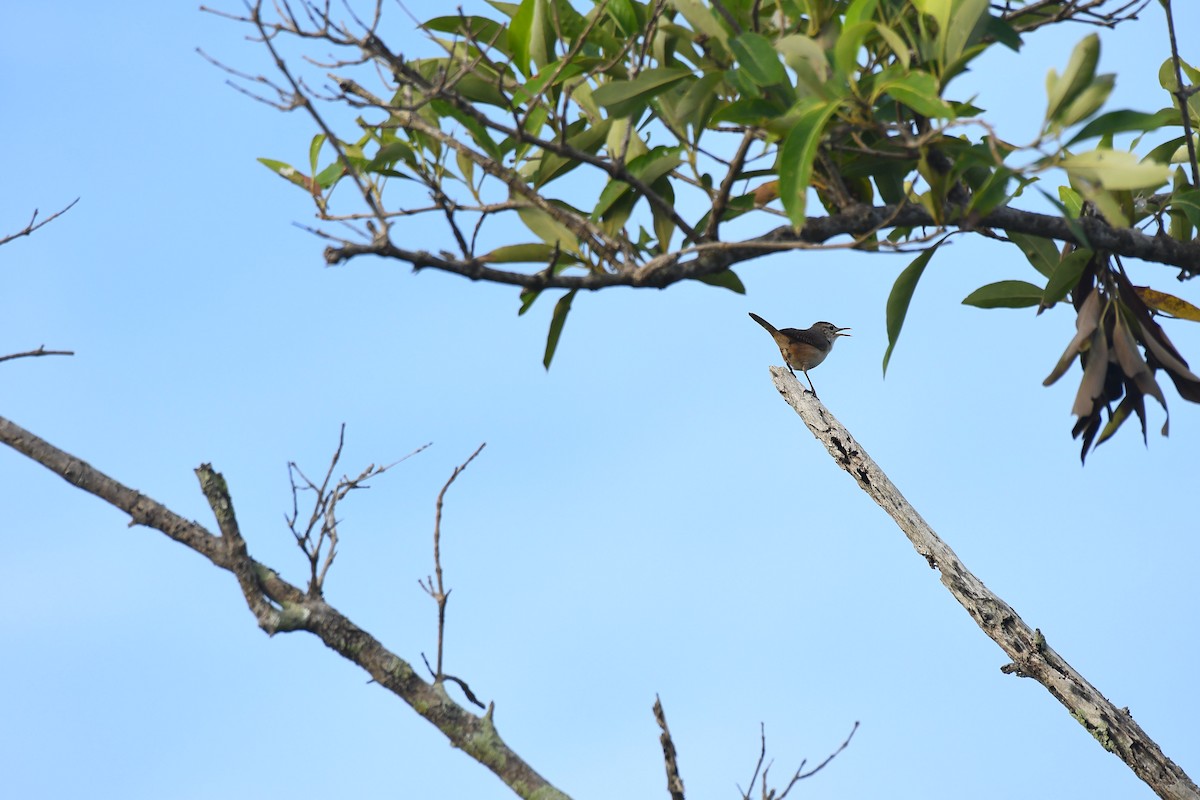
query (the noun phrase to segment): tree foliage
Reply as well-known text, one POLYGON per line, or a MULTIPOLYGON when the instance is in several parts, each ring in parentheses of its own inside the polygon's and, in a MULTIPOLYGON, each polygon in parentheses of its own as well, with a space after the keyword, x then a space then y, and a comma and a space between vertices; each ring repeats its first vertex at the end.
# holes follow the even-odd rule
POLYGON ((1122 257, 1170 265, 1190 279, 1200 268, 1200 184, 1192 132, 1200 122, 1196 70, 1164 46, 1161 109, 1102 111, 1116 76, 1099 72, 1100 42, 1095 32, 1083 36, 1063 65, 1048 70, 1041 132, 1029 143, 1011 143, 956 81, 989 48, 1017 48, 1049 25, 1072 21, 1111 26, 1135 18, 1149 2, 993 3, 981 0, 600 0, 584 11, 568 0, 523 0, 519 3, 491 2, 492 15, 450 14, 424 21, 419 28, 440 56, 411 58, 385 41, 380 7, 372 19, 341 22, 316 4, 268 18, 258 6, 241 20, 257 27, 283 77, 271 85, 277 106, 308 109, 321 129, 310 144, 308 172, 271 158, 262 163, 312 195, 319 218, 361 226, 326 249, 329 264, 368 254, 519 287, 522 314, 547 290, 566 290, 557 300, 544 357, 548 367, 577 291, 622 286, 662 288, 688 279, 743 293, 735 265, 773 252, 831 247, 920 253, 896 281, 888 307, 888 364, 917 281, 947 234, 974 233, 1009 241, 1042 276, 1040 282, 1010 279, 982 287, 964 300, 969 305, 1043 310, 1069 299, 1079 315, 1079 333, 1048 380, 1058 380, 1077 355, 1084 371, 1073 410, 1084 455, 1136 413, 1146 434, 1145 397, 1167 406, 1155 374, 1162 369, 1187 401, 1200 402, 1200 380, 1154 318, 1162 313, 1197 320, 1200 310, 1165 292, 1131 284, 1122 257), (346 58, 331 65, 328 101, 353 112, 353 123, 339 126, 278 49, 289 36, 343 47, 346 58), (409 246, 414 229, 425 233, 434 222, 456 243, 454 252, 409 246), (348 183, 355 187, 351 199, 335 193, 348 183))

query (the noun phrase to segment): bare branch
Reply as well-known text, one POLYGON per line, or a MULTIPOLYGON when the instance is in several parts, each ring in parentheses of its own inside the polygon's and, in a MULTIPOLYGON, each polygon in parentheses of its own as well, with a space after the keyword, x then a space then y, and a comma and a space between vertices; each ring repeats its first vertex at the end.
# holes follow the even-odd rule
POLYGON ((35 209, 28 224, 20 230, 14 233, 0 237, 0 245, 4 245, 18 238, 29 235, 51 222, 68 211, 79 202, 79 198, 77 198, 65 207, 47 217, 40 222, 36 222, 40 210, 35 209))
MULTIPOLYGON (((480 453, 487 444, 483 442, 464 463, 456 467, 438 495, 436 505, 433 545, 436 580, 436 586, 433 577, 428 577, 425 582, 419 581, 419 585, 435 600, 438 611, 438 625, 435 682, 443 679, 443 654, 446 605, 450 591, 444 589, 443 572, 440 557, 441 521, 445 494, 455 480, 480 453)), ((453 679, 464 685, 458 679, 453 679)))
POLYGON ((355 478, 344 476, 330 489, 330 483, 343 450, 345 429, 344 422, 339 431, 339 441, 320 486, 310 480, 294 462, 289 462, 288 467, 293 503, 292 514, 285 519, 297 543, 309 561, 310 573, 308 593, 312 596, 320 596, 323 591, 324 581, 337 553, 339 520, 337 516, 338 503, 353 490, 367 488, 365 481, 377 476, 429 447, 429 442, 391 464, 379 466, 369 465, 355 478), (314 495, 312 510, 303 531, 298 528, 298 498, 301 491, 311 491, 314 495), (297 482, 298 475, 303 485, 297 482))
POLYGON ((0 356, 0 362, 27 357, 34 357, 55 355, 70 356, 76 355, 74 351, 56 350, 46 350, 44 345, 40 345, 36 350, 17 353, 0 356))

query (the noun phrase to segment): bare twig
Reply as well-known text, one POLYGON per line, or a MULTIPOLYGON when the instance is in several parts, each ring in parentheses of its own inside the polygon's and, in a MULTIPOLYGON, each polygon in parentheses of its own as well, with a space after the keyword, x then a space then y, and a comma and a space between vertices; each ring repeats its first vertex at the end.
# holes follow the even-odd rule
POLYGON ((783 800, 798 782, 813 776, 822 770, 838 755, 848 747, 860 723, 856 721, 846 739, 817 766, 806 772, 804 770, 808 759, 803 760, 785 788, 781 792, 769 786, 768 781, 769 770, 774 762, 766 763, 765 725, 760 723, 760 753, 746 791, 738 787, 743 800, 751 800, 750 794, 761 773, 761 800, 783 800))
MULTIPOLYGON (((435 524, 433 538, 436 584, 433 577, 427 577, 425 581, 418 580, 419 584, 436 602, 438 610, 438 622, 435 682, 445 677, 443 673, 443 654, 446 605, 450 591, 444 588, 443 573, 440 556, 441 521, 445 494, 455 480, 480 453, 487 444, 483 442, 465 462, 457 466, 439 493, 436 501, 435 524)), ((458 679, 453 679, 461 685, 465 685, 458 679)))
POLYGON ((40 210, 35 209, 28 224, 23 228, 17 232, 0 237, 0 245, 4 245, 13 240, 21 237, 29 235, 57 218, 65 213, 78 203, 80 198, 77 198, 65 207, 47 217, 40 222, 36 222, 40 210))
POLYGON ((70 356, 75 355, 74 351, 56 350, 46 350, 44 345, 40 345, 36 350, 10 354, 0 356, 0 362, 15 359, 27 357, 34 357, 55 355, 70 356))
POLYGON ((293 503, 292 513, 284 518, 298 545, 305 554, 310 566, 309 594, 316 597, 322 595, 325 578, 337 554, 338 530, 337 506, 352 490, 369 487, 364 482, 381 474, 430 446, 426 444, 393 463, 381 466, 369 465, 355 479, 344 476, 331 488, 332 477, 340 459, 344 444, 345 424, 340 427, 338 444, 322 481, 319 485, 307 477, 295 462, 289 462, 288 467, 293 503), (310 491, 314 493, 313 507, 303 531, 298 526, 299 515, 298 498, 301 491, 310 491))
POLYGON ((1198 167, 1196 147, 1193 138, 1188 100, 1190 92, 1183 82, 1183 75, 1176 37, 1171 0, 1160 0, 1166 15, 1176 87, 1172 94, 1178 103, 1190 168, 1193 187, 1200 186, 1200 165, 1198 167))

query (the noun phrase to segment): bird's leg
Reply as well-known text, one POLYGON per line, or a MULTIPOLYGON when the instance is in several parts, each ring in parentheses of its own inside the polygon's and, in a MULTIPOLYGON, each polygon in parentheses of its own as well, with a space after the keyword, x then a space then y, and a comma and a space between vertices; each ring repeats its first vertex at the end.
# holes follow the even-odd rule
POLYGON ((815 398, 819 399, 811 381, 811 379, 808 374, 807 370, 802 370, 810 386, 810 390, 814 397, 815 398))

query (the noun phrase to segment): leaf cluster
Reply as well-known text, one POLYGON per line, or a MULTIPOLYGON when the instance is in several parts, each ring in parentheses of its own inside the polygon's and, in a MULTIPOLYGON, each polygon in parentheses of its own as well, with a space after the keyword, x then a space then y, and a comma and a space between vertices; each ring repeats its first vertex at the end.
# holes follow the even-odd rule
POLYGON ((1100 39, 1085 35, 1060 72, 1048 71, 1043 126, 1035 141, 1021 145, 1004 140, 954 81, 991 47, 1018 49, 1033 30, 1072 19, 1116 25, 1145 6, 1125 3, 1105 15, 1103 1, 1084 4, 995 3, 979 0, 598 0, 582 10, 567 0, 492 1, 493 15, 445 14, 420 24, 432 54, 411 58, 385 43, 379 12, 370 24, 342 25, 314 4, 301 19, 286 6, 279 19, 266 20, 257 6, 248 18, 271 48, 280 35, 322 39, 358 54, 333 65, 334 102, 354 110, 357 133, 339 136, 317 110, 303 82, 287 74, 286 107, 306 107, 323 129, 310 143, 308 173, 275 158, 262 163, 314 197, 319 218, 364 226, 361 242, 335 236, 325 256, 331 264, 368 253, 520 288, 519 313, 525 313, 545 291, 559 289, 543 361, 549 366, 579 291, 619 285, 660 288, 689 279, 744 293, 734 265, 781 250, 839 246, 871 251, 919 248, 920 255, 897 279, 888 306, 889 363, 917 284, 947 232, 978 232, 1015 242, 1046 278, 1044 286, 1014 279, 982 287, 965 301, 981 307, 1050 306, 1071 294, 1087 261, 1123 255, 1174 264, 1191 277, 1200 267, 1200 247, 1193 242, 1200 218, 1190 131, 1200 122, 1200 105, 1190 87, 1198 73, 1175 55, 1165 61, 1160 79, 1171 103, 1156 111, 1103 110, 1116 76, 1100 72, 1100 39), (413 230, 427 237, 428 219, 450 233, 454 250, 405 246, 413 230), (333 214, 333 193, 352 180, 365 207, 333 214), (1014 207, 1018 198, 1041 195, 1056 209, 1050 216, 1014 207), (1056 198, 1036 184, 1065 178, 1056 198), (372 83, 357 78, 361 65, 377 69, 372 83), (1060 259, 1055 239, 1075 249, 1060 259))

